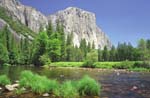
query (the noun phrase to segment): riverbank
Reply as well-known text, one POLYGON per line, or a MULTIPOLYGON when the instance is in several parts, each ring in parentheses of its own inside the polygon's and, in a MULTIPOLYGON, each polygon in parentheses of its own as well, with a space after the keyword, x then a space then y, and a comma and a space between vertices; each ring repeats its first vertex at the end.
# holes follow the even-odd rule
MULTIPOLYGON (((51 80, 56 80, 61 84, 68 80, 73 81, 77 81, 81 79, 86 75, 87 75, 94 79, 99 83, 101 84, 101 89, 100 98, 109 98, 113 97, 120 98, 127 98, 131 97, 136 98, 148 98, 148 97, 150 94, 150 87, 149 83, 150 79, 150 72, 135 72, 127 71, 124 69, 105 69, 95 68, 71 67, 55 67, 45 68, 41 67, 21 66, 7 66, 5 67, 1 67, 0 70, 0 75, 7 75, 13 84, 14 83, 17 81, 15 80, 19 81, 21 76, 22 71, 27 70, 29 70, 36 74, 41 75, 39 76, 44 76, 51 80), (134 88, 137 88, 135 91, 134 88)), ((16 94, 6 91, 2 91, 4 90, 3 87, 1 91, 0 89, 0 98, 8 98, 12 97, 19 98, 43 98, 43 94, 38 94, 34 93, 29 89, 26 90, 28 91, 20 95, 16 95, 21 92, 17 90, 16 94)), ((89 97, 86 96, 82 98, 92 98, 94 97, 89 97)), ((55 97, 49 95, 49 97, 53 98, 57 98, 54 96, 55 97)), ((43 80, 41 79, 40 79, 38 80, 43 80)))
MULTIPOLYGON (((96 68, 104 70, 106 69, 107 71, 108 69, 115 70, 122 70, 131 71, 135 71, 142 72, 142 71, 146 72, 150 72, 150 65, 142 61, 124 61, 120 62, 98 62, 94 63, 95 67, 93 68, 96 68)), ((55 62, 53 63, 52 63, 48 66, 47 64, 45 67, 53 66, 54 67, 71 67, 75 68, 73 67, 78 68, 87 68, 82 66, 83 64, 83 62, 55 62)))

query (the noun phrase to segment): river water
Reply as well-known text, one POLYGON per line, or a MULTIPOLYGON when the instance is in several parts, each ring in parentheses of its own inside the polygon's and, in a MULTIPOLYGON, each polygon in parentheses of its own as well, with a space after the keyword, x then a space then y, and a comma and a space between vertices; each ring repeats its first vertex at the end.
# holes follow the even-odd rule
MULTIPOLYGON (((51 79, 56 79, 61 82, 65 81, 66 80, 77 80, 81 78, 85 75, 88 75, 96 80, 101 84, 102 88, 100 98, 150 98, 150 73, 148 72, 131 72, 115 70, 105 70, 95 69, 77 68, 48 68, 50 69, 42 68, 30 67, 16 66, 13 66, 9 67, 0 67, 0 75, 2 74, 6 74, 12 81, 12 82, 19 79, 19 78, 21 71, 26 70, 30 70, 35 73, 37 73, 40 75, 44 75, 51 79)), ((10 97, 12 96, 7 97, 8 94, 6 93, 1 93, 0 96, 0 98, 20 98, 18 97, 10 97)), ((33 96, 29 98, 43 98, 41 97, 36 97, 35 95, 31 95, 33 96)), ((28 98, 24 96, 23 98, 28 98)))

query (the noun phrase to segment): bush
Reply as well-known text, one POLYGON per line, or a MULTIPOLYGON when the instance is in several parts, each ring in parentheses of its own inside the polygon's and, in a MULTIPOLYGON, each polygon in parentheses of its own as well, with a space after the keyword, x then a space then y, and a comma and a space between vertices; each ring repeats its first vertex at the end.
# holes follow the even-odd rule
POLYGON ((4 86, 11 83, 9 78, 5 75, 1 75, 0 78, 0 85, 4 86))
POLYGON ((40 59, 40 62, 44 65, 50 65, 51 63, 51 61, 48 55, 47 54, 43 54, 45 55, 40 56, 39 61, 40 59))
POLYGON ((124 62, 121 62, 117 64, 113 65, 113 68, 120 69, 128 69, 132 68, 134 63, 132 62, 126 61, 122 61, 124 62))
POLYGON ((93 79, 87 76, 84 76, 78 83, 78 84, 77 88, 80 95, 82 96, 86 95, 95 96, 99 96, 100 94, 100 88, 101 86, 93 79))
POLYGON ((71 81, 66 81, 68 82, 64 82, 61 87, 60 93, 62 97, 63 98, 75 98, 79 97, 79 95, 77 89, 72 85, 71 81))
POLYGON ((95 68, 96 66, 94 63, 98 61, 98 55, 96 51, 90 51, 92 52, 88 53, 86 58, 82 66, 85 67, 95 68))

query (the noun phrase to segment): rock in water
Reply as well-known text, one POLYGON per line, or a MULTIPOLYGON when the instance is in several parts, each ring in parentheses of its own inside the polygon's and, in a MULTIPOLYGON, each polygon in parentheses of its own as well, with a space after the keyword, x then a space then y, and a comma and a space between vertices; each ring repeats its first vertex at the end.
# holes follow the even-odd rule
POLYGON ((111 43, 107 36, 106 35, 96 24, 96 19, 95 14, 78 8, 74 7, 70 7, 64 10, 58 12, 54 14, 49 16, 48 19, 50 21, 56 26, 56 22, 59 21, 63 24, 65 33, 67 33, 66 36, 69 33, 73 33, 73 40, 74 46, 79 46, 80 44, 81 39, 85 39, 87 43, 90 42, 91 46, 93 42, 95 43, 95 47, 96 49, 100 48, 103 49, 105 45, 106 46, 109 48, 111 47, 111 43))
POLYGON ((49 95, 50 94, 47 93, 43 94, 43 97, 48 97, 49 95))
POLYGON ((8 91, 12 91, 16 89, 11 85, 6 85, 5 87, 8 91))

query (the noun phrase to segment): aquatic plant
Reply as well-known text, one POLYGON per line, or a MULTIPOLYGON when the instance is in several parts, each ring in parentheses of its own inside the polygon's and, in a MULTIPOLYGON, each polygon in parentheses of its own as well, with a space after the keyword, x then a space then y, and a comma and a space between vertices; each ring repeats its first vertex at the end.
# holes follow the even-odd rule
POLYGON ((19 84, 20 82, 20 86, 28 87, 31 88, 32 91, 36 93, 41 93, 39 94, 49 92, 53 93, 56 88, 60 88, 57 86, 59 86, 58 82, 55 80, 50 80, 46 77, 44 76, 40 76, 36 74, 34 74, 30 71, 23 71, 21 74, 21 78, 19 84))
POLYGON ((61 86, 56 80, 51 80, 44 76, 39 76, 41 75, 34 74, 30 71, 23 71, 21 74, 20 82, 19 83, 21 84, 19 85, 27 88, 29 88, 34 92, 39 94, 46 93, 50 93, 56 96, 64 98, 77 98, 80 96, 78 95, 85 96, 83 95, 98 96, 100 93, 100 85, 93 79, 88 76, 84 76, 81 80, 77 81, 68 81, 64 82, 61 86))
POLYGON ((23 86, 27 87, 30 87, 32 83, 34 78, 34 74, 30 71, 25 71, 21 72, 20 80, 19 84, 21 85, 19 86, 25 87, 23 86))
POLYGON ((88 76, 84 76, 81 80, 79 80, 77 88, 80 95, 83 96, 87 95, 94 96, 99 96, 100 94, 100 90, 101 86, 93 79, 88 76))
POLYGON ((5 75, 1 75, 0 78, 0 85, 4 86, 11 83, 9 78, 5 75))
POLYGON ((72 85, 71 81, 68 81, 64 82, 61 86, 60 91, 60 95, 61 93, 62 98, 78 98, 79 96, 77 89, 72 85))

